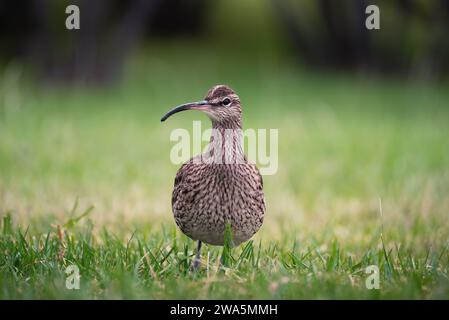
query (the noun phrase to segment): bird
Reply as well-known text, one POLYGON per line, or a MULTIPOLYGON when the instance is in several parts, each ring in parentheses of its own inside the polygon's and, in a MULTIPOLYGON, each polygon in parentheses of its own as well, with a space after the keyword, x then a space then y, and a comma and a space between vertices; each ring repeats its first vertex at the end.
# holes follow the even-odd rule
POLYGON ((192 263, 192 269, 197 270, 200 264, 202 243, 219 246, 224 246, 226 229, 230 226, 232 241, 231 245, 236 246, 250 239, 262 226, 265 213, 265 204, 263 188, 263 179, 256 165, 248 161, 243 149, 242 128, 242 109, 239 96, 227 85, 216 85, 209 89, 203 100, 179 105, 170 110, 161 118, 161 123, 177 112, 189 110, 199 110, 203 112, 210 118, 212 125, 212 131, 208 147, 204 153, 195 156, 183 164, 176 174, 172 196, 172 209, 175 221, 180 230, 191 239, 198 241, 196 253, 192 263))

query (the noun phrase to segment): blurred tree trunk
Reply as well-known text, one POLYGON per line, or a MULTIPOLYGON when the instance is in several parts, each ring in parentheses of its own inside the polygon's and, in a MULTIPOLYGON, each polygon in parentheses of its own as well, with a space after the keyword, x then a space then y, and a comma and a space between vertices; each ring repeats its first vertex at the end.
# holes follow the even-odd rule
POLYGON ((80 30, 65 30, 65 7, 59 7, 55 16, 55 7, 48 1, 34 0, 34 11, 37 19, 38 27, 32 36, 30 46, 27 51, 27 55, 35 65, 41 66, 41 71, 45 80, 56 83, 61 81, 66 82, 105 84, 116 81, 121 73, 125 58, 136 45, 143 34, 145 24, 150 16, 152 11, 161 0, 138 0, 128 1, 121 14, 113 20, 111 16, 112 11, 119 9, 119 4, 106 0, 83 0, 75 2, 80 8, 81 25, 80 30))
POLYGON ((447 33, 449 29, 449 0, 435 0, 426 2, 413 0, 399 0, 395 1, 381 0, 344 0, 340 1, 324 0, 300 2, 287 0, 271 0, 274 9, 290 40, 299 60, 304 60, 309 65, 337 69, 367 69, 386 73, 397 72, 411 72, 427 76, 436 76, 447 74, 449 67, 449 38, 447 33), (365 10, 369 4, 376 4, 380 9, 381 30, 367 30, 365 26, 366 15, 365 10))
POLYGON ((36 69, 38 76, 46 82, 54 84, 62 83, 97 84, 110 84, 120 79, 126 59, 143 38, 151 34, 156 34, 163 30, 171 30, 171 35, 199 31, 203 26, 206 0, 193 0, 188 2, 181 0, 74 0, 69 2, 57 0, 24 0, 16 3, 12 1, 0 1, 0 35, 2 39, 0 53, 6 61, 10 59, 25 59, 36 69), (65 26, 66 13, 65 9, 68 4, 78 5, 80 12, 80 30, 67 30, 65 26))

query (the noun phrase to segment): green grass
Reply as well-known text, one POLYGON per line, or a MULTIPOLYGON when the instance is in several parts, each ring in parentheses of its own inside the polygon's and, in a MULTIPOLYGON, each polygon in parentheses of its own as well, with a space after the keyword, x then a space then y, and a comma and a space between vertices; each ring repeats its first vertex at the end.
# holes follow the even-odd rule
POLYGON ((205 247, 201 270, 197 272, 190 271, 195 245, 188 239, 177 237, 176 230, 172 227, 149 233, 139 230, 127 238, 120 238, 104 229, 98 234, 93 233, 91 221, 83 227, 49 230, 47 234, 31 235, 30 231, 14 228, 6 215, 2 225, 2 234, 0 243, 2 272, 0 278, 3 299, 30 298, 88 298, 163 299, 167 298, 190 299, 225 298, 229 299, 248 298, 288 299, 313 298, 448 298, 448 257, 447 246, 440 250, 430 249, 422 254, 402 247, 389 250, 382 246, 369 248, 361 254, 355 254, 346 250, 343 244, 337 242, 302 245, 298 242, 272 242, 267 245, 255 244, 252 240, 237 249, 231 250, 205 247), (79 266, 81 275, 80 290, 69 290, 65 288, 66 276, 63 271, 70 265, 79 266), (377 265, 381 273, 379 290, 368 290, 365 286, 367 275, 364 270, 370 265, 377 265), (226 262, 221 266, 220 259, 223 254, 226 262))
POLYGON ((268 298, 283 299, 306 298, 449 298, 449 196, 449 92, 447 84, 421 83, 403 79, 383 79, 354 74, 322 74, 304 70, 272 52, 235 53, 226 48, 185 44, 181 56, 178 47, 162 43, 145 50, 128 64, 125 80, 115 88, 50 88, 34 85, 14 64, 1 72, 0 84, 0 298, 268 298), (237 90, 243 102, 245 128, 279 128, 279 169, 276 175, 264 177, 267 211, 263 228, 251 241, 231 250, 204 246, 200 273, 188 272, 196 245, 176 229, 170 207, 171 190, 177 167, 169 161, 171 129, 182 127, 191 130, 192 120, 201 119, 205 129, 209 125, 206 117, 195 112, 180 114, 161 125, 160 116, 173 105, 201 98, 209 87, 218 83, 227 83, 237 90), (75 263, 81 271, 81 290, 65 289, 65 267, 75 263), (367 290, 365 267, 375 264, 380 268, 380 290, 367 290), (225 254, 226 268, 219 265, 221 254, 225 254))

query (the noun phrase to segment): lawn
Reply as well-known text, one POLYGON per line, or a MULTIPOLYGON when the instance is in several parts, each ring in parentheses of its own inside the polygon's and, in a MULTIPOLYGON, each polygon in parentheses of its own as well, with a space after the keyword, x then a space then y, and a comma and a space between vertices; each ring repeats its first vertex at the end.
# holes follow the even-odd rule
POLYGON ((247 56, 224 49, 185 44, 181 58, 177 47, 162 43, 139 52, 127 65, 123 82, 112 88, 57 88, 38 85, 16 64, 0 71, 0 298, 88 298, 199 299, 218 298, 330 299, 449 298, 449 85, 399 78, 383 78, 358 74, 312 72, 268 51, 247 56), (177 104, 201 99, 210 86, 226 82, 239 93, 243 104, 245 128, 279 128, 279 163, 277 174, 264 177, 267 210, 263 227, 253 240, 229 251, 216 247, 204 246, 201 271, 195 273, 188 271, 196 245, 176 228, 171 211, 171 193, 175 174, 179 166, 170 162, 170 131, 176 128, 192 129, 192 120, 202 120, 203 128, 209 127, 208 119, 198 112, 182 113, 161 124, 159 120, 166 110, 177 104), (80 290, 67 290, 65 268, 75 264, 81 273, 80 290), (366 266, 376 265, 380 272, 380 289, 366 289, 366 266), (227 264, 218 263, 223 254, 227 264))

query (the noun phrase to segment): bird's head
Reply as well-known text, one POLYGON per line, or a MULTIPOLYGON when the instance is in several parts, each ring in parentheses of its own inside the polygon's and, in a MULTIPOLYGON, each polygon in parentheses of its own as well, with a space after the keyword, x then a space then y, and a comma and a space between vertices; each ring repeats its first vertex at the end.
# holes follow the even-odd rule
POLYGON ((218 85, 209 89, 204 100, 184 104, 177 106, 166 113, 160 120, 164 122, 167 118, 176 113, 187 110, 198 110, 202 111, 208 115, 212 122, 214 127, 218 127, 234 129, 241 128, 241 111, 240 100, 237 94, 232 89, 225 85, 218 85))

